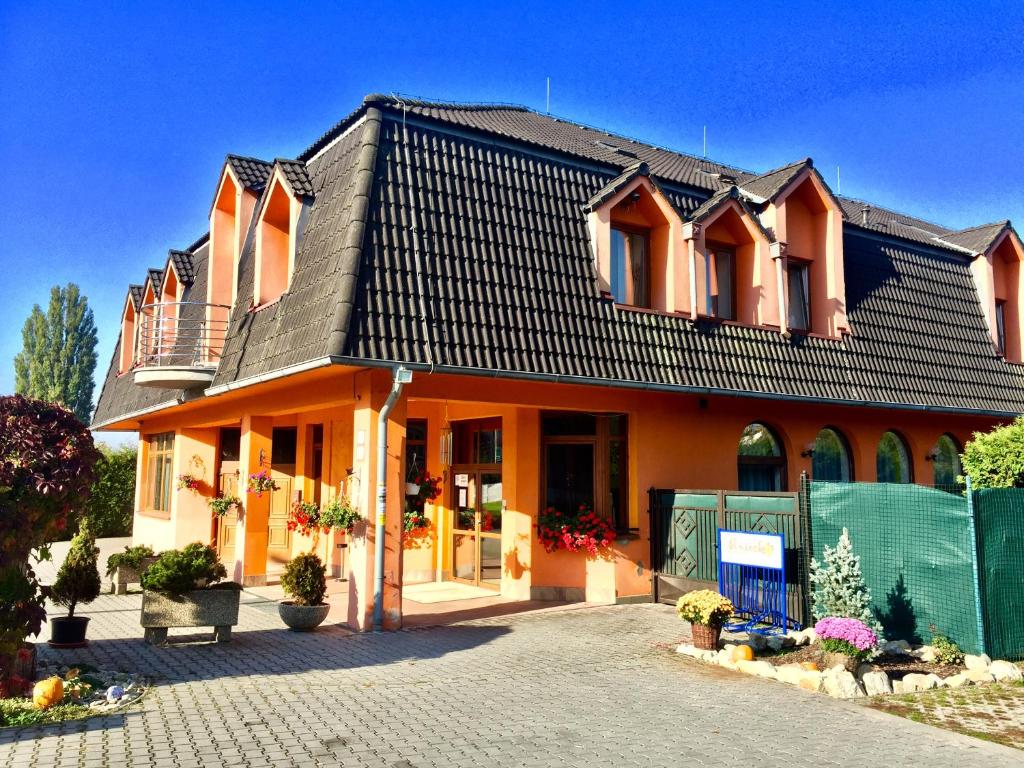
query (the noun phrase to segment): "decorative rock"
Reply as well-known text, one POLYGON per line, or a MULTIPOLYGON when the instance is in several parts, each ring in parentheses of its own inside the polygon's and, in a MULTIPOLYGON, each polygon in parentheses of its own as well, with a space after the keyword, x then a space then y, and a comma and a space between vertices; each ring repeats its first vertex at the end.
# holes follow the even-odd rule
POLYGON ((1024 675, 1020 668, 1008 661, 1002 660, 997 660, 992 662, 988 670, 998 682, 1015 682, 1024 679, 1024 675))
POLYGON ((785 637, 780 635, 767 637, 767 647, 771 649, 774 653, 779 651, 785 646, 785 637))
POLYGON ((781 682, 793 685, 798 685, 805 672, 798 664, 784 664, 776 667, 775 671, 776 679, 781 682))
POLYGON ((109 687, 106 691, 106 700, 111 703, 120 701, 125 696, 125 689, 119 685, 115 685, 109 687))
POLYGON ((862 662, 856 667, 855 676, 859 681, 867 674, 874 671, 878 671, 878 668, 874 665, 868 662, 862 662))
POLYGON ((760 677, 770 679, 776 679, 776 674, 775 667, 766 661, 760 660, 755 660, 751 661, 741 660, 735 664, 740 671, 760 677))
POLYGON ((936 651, 932 646, 924 645, 910 651, 910 656, 911 655, 926 663, 933 663, 936 659, 936 651))
POLYGON ((822 682, 825 692, 836 698, 859 698, 865 695, 863 690, 852 673, 841 668, 834 668, 822 674, 822 682))
POLYGON ((966 673, 959 673, 943 679, 943 686, 949 688, 960 688, 965 686, 971 684, 971 680, 966 673))
POLYGON ((677 653, 696 658, 698 658, 703 651, 690 644, 680 644, 676 649, 677 653))
POLYGON ((883 671, 872 670, 865 673, 861 678, 861 682, 867 696, 874 696, 888 694, 892 693, 893 691, 888 675, 883 671))
POLYGON ((902 680, 895 680, 891 683, 894 694, 900 694, 904 693, 904 688, 902 680))
POLYGON ((907 693, 929 690, 936 688, 941 680, 936 675, 932 674, 927 675, 915 673, 905 675, 902 681, 902 692, 907 693))
POLYGON ((897 640, 893 641, 889 641, 883 644, 880 649, 882 653, 892 655, 909 655, 910 651, 910 644, 905 640, 897 640))
POLYGON ((972 683, 979 684, 994 682, 995 678, 994 675, 985 669, 969 669, 963 673, 972 683))
POLYGON ((798 685, 801 689, 813 692, 819 692, 823 684, 823 673, 815 671, 802 670, 802 674, 799 680, 798 685))
POLYGON ((992 663, 992 659, 986 654, 981 654, 979 655, 965 655, 964 660, 964 666, 969 670, 987 670, 992 663))
POLYGON ((746 642, 755 652, 761 652, 768 646, 768 642, 765 636, 754 633, 749 633, 746 642))

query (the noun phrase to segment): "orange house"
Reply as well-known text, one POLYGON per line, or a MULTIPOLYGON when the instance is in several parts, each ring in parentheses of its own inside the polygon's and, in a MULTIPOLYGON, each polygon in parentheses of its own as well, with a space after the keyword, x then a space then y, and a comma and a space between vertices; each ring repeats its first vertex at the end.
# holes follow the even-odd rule
POLYGON ((516 107, 433 103, 372 95, 297 158, 268 161, 229 155, 215 181, 209 231, 127 292, 121 333, 95 414, 95 428, 140 432, 134 539, 164 550, 198 540, 214 543, 236 581, 257 585, 274 576, 294 553, 314 548, 349 585, 349 624, 369 629, 377 604, 384 627, 400 626, 402 585, 453 578, 515 598, 621 601, 651 599, 648 488, 794 489, 802 471, 820 479, 936 483, 955 481, 961 445, 970 435, 1023 412, 1021 240, 1008 222, 959 232, 834 194, 808 159, 758 176, 516 107), (605 558, 543 547, 537 535, 538 514, 551 507, 568 514, 582 505, 606 519, 616 532, 605 558), (322 503, 346 496, 364 517, 351 534, 305 538, 286 524, 294 500, 322 503), (428 527, 406 534, 404 509, 423 471, 441 479, 441 494, 425 507, 428 527), (274 476, 278 491, 247 494, 247 477, 262 470, 274 476), (241 508, 217 518, 207 503, 213 496, 238 496, 241 508), (183 473, 200 480, 198 491, 176 487, 183 473))

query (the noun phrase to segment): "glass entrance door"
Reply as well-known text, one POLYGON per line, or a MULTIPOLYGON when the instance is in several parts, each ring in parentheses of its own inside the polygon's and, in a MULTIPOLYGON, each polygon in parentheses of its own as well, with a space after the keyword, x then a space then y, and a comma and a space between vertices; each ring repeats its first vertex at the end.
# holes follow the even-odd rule
POLYGON ((454 518, 452 541, 452 575, 455 580, 500 590, 501 570, 501 527, 504 504, 501 467, 484 469, 474 466, 456 465, 452 467, 454 497, 452 503, 454 518))

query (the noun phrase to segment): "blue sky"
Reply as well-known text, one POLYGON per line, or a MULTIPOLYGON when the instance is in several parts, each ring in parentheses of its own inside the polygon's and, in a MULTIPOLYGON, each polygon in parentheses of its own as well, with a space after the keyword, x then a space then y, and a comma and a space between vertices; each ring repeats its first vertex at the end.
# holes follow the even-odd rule
POLYGON ((89 299, 100 327, 100 380, 112 354, 127 283, 142 281, 146 267, 162 265, 168 248, 186 246, 204 232, 217 174, 227 151, 264 157, 294 156, 371 92, 392 92, 461 101, 504 101, 545 108, 545 79, 551 77, 552 113, 684 151, 701 153, 703 127, 707 125, 709 158, 760 171, 809 155, 832 185, 841 166, 841 192, 958 228, 1008 218, 1024 226, 1024 3, 915 3, 903 10, 890 3, 785 3, 770 8, 733 3, 549 4, 316 3, 116 4, 18 4, 0 1, 0 180, 8 194, 0 209, 0 393, 13 390, 13 357, 20 347, 20 329, 33 303, 45 303, 51 284, 77 281, 89 299))

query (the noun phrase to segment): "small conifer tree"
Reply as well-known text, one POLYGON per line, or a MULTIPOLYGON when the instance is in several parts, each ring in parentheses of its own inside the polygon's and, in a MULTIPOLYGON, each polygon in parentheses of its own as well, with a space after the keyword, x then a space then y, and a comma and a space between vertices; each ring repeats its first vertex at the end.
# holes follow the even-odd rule
POLYGON ((100 595, 101 583, 97 565, 99 551, 89 525, 88 519, 83 519, 80 524, 79 531, 72 540, 67 557, 58 572, 57 578, 52 590, 52 594, 54 601, 68 608, 68 616, 73 618, 75 608, 78 603, 90 603, 100 595))
POLYGON ((871 593, 864 581, 859 556, 854 554, 848 530, 844 528, 836 546, 832 548, 825 546, 823 564, 812 558, 810 580, 813 586, 813 614, 816 621, 829 616, 859 619, 881 636, 881 628, 871 609, 871 593))

